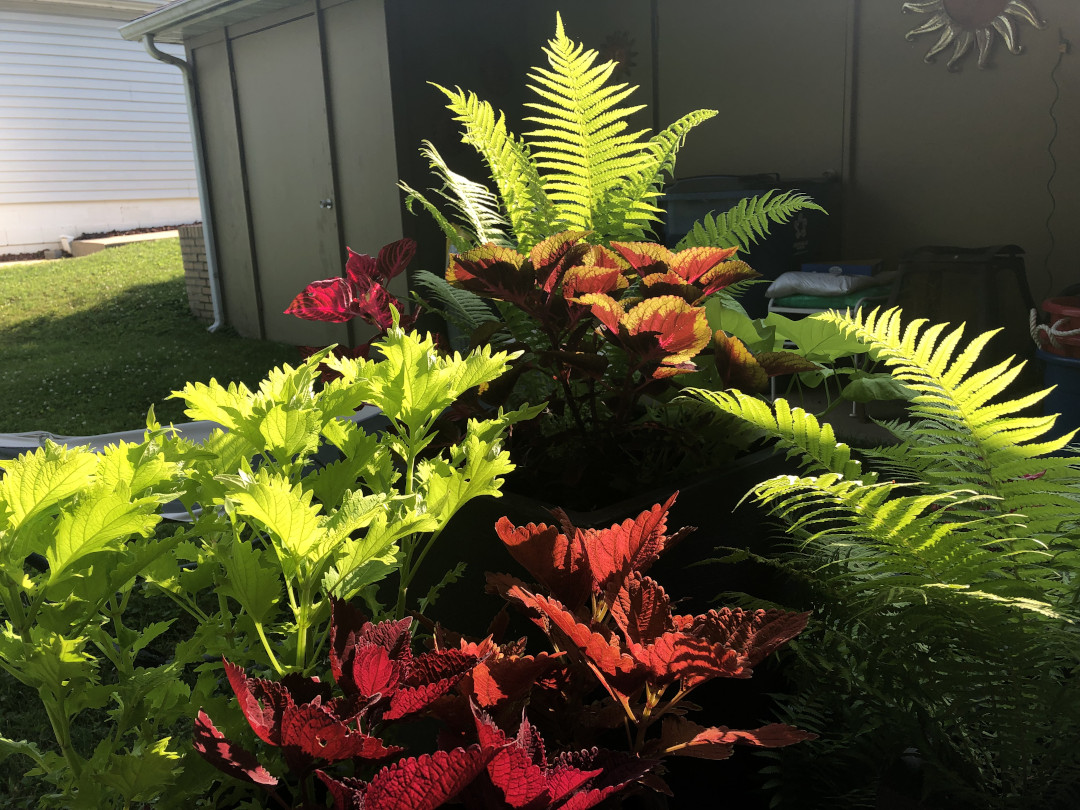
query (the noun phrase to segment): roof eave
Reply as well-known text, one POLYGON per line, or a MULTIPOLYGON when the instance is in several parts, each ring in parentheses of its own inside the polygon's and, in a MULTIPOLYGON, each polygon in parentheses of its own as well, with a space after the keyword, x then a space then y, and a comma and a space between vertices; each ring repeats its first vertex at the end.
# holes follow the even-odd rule
POLYGON ((168 43, 182 43, 186 35, 213 27, 215 20, 221 19, 223 24, 232 24, 241 19, 257 17, 268 6, 282 6, 281 2, 272 3, 267 0, 177 0, 142 16, 120 27, 120 35, 127 40, 141 40, 148 34, 153 35, 156 41, 168 43))

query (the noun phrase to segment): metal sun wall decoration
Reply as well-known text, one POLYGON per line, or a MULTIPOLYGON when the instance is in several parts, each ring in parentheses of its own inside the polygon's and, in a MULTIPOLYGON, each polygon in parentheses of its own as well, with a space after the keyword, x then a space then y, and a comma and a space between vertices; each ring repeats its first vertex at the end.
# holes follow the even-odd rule
POLYGON ((908 32, 906 38, 910 41, 922 34, 940 30, 940 37, 927 53, 923 61, 932 62, 938 54, 952 45, 954 49, 946 67, 951 71, 958 70, 960 61, 972 50, 973 45, 977 46, 979 68, 987 68, 996 32, 1012 54, 1021 54, 1022 48, 1019 44, 1014 18, 1028 23, 1039 30, 1047 26, 1025 0, 929 0, 929 2, 904 2, 902 11, 932 15, 926 22, 908 32))

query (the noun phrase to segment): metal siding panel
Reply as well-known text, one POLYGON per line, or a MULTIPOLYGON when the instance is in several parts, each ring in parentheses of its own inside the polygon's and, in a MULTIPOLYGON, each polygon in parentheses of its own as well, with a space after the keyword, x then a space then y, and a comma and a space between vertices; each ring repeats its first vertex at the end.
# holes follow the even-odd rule
POLYGON ((0 200, 6 202, 81 201, 94 192, 99 200, 121 200, 133 198, 197 196, 182 79, 178 70, 155 61, 136 43, 126 42, 117 34, 118 21, 78 16, 71 14, 0 11, 0 200))
MULTIPOLYGON (((327 53, 334 125, 339 196, 346 243, 355 250, 374 255, 382 245, 400 238, 402 230, 387 44, 383 4, 378 0, 360 0, 335 6, 324 11, 327 53)), ((395 280, 401 286, 394 291, 404 295, 404 275, 395 280)))
POLYGON ((236 132, 227 44, 222 41, 193 50, 191 62, 194 66, 206 159, 212 217, 214 223, 218 267, 227 324, 244 337, 261 337, 257 308, 251 304, 257 298, 244 195, 244 187, 236 132))

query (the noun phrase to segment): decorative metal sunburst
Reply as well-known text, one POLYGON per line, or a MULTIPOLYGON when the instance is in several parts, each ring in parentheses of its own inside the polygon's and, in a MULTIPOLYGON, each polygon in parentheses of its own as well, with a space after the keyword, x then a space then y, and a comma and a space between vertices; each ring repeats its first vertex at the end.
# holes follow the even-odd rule
POLYGON ((909 41, 922 34, 940 30, 940 37, 925 55, 925 62, 933 62, 937 55, 952 45, 954 50, 946 65, 950 71, 958 70, 960 61, 972 50, 973 45, 977 46, 979 68, 987 68, 996 32, 1012 54, 1019 54, 1023 51, 1019 43, 1014 18, 1026 22, 1040 30, 1047 26, 1025 0, 929 0, 929 2, 904 2, 902 11, 932 15, 926 22, 908 32, 906 37, 909 41))

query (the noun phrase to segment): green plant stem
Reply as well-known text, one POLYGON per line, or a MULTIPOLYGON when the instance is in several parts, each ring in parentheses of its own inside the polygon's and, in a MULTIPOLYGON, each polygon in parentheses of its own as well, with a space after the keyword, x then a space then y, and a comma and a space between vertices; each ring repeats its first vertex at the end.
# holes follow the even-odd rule
POLYGON ((284 669, 278 661, 275 655, 267 637, 262 622, 254 622, 256 630, 270 661, 276 672, 279 677, 283 677, 286 673, 284 669))
POLYGON ((7 597, 4 601, 4 606, 8 615, 15 619, 15 624, 24 642, 30 643, 31 639, 25 613, 22 602, 22 592, 16 588, 18 587, 8 583, 5 588, 7 592, 7 597))
POLYGON ((54 737, 69 768, 76 779, 81 778, 82 766, 81 756, 74 750, 70 735, 70 729, 64 703, 63 697, 59 695, 55 696, 55 702, 49 700, 46 695, 41 694, 42 704, 45 709, 53 731, 54 737))

